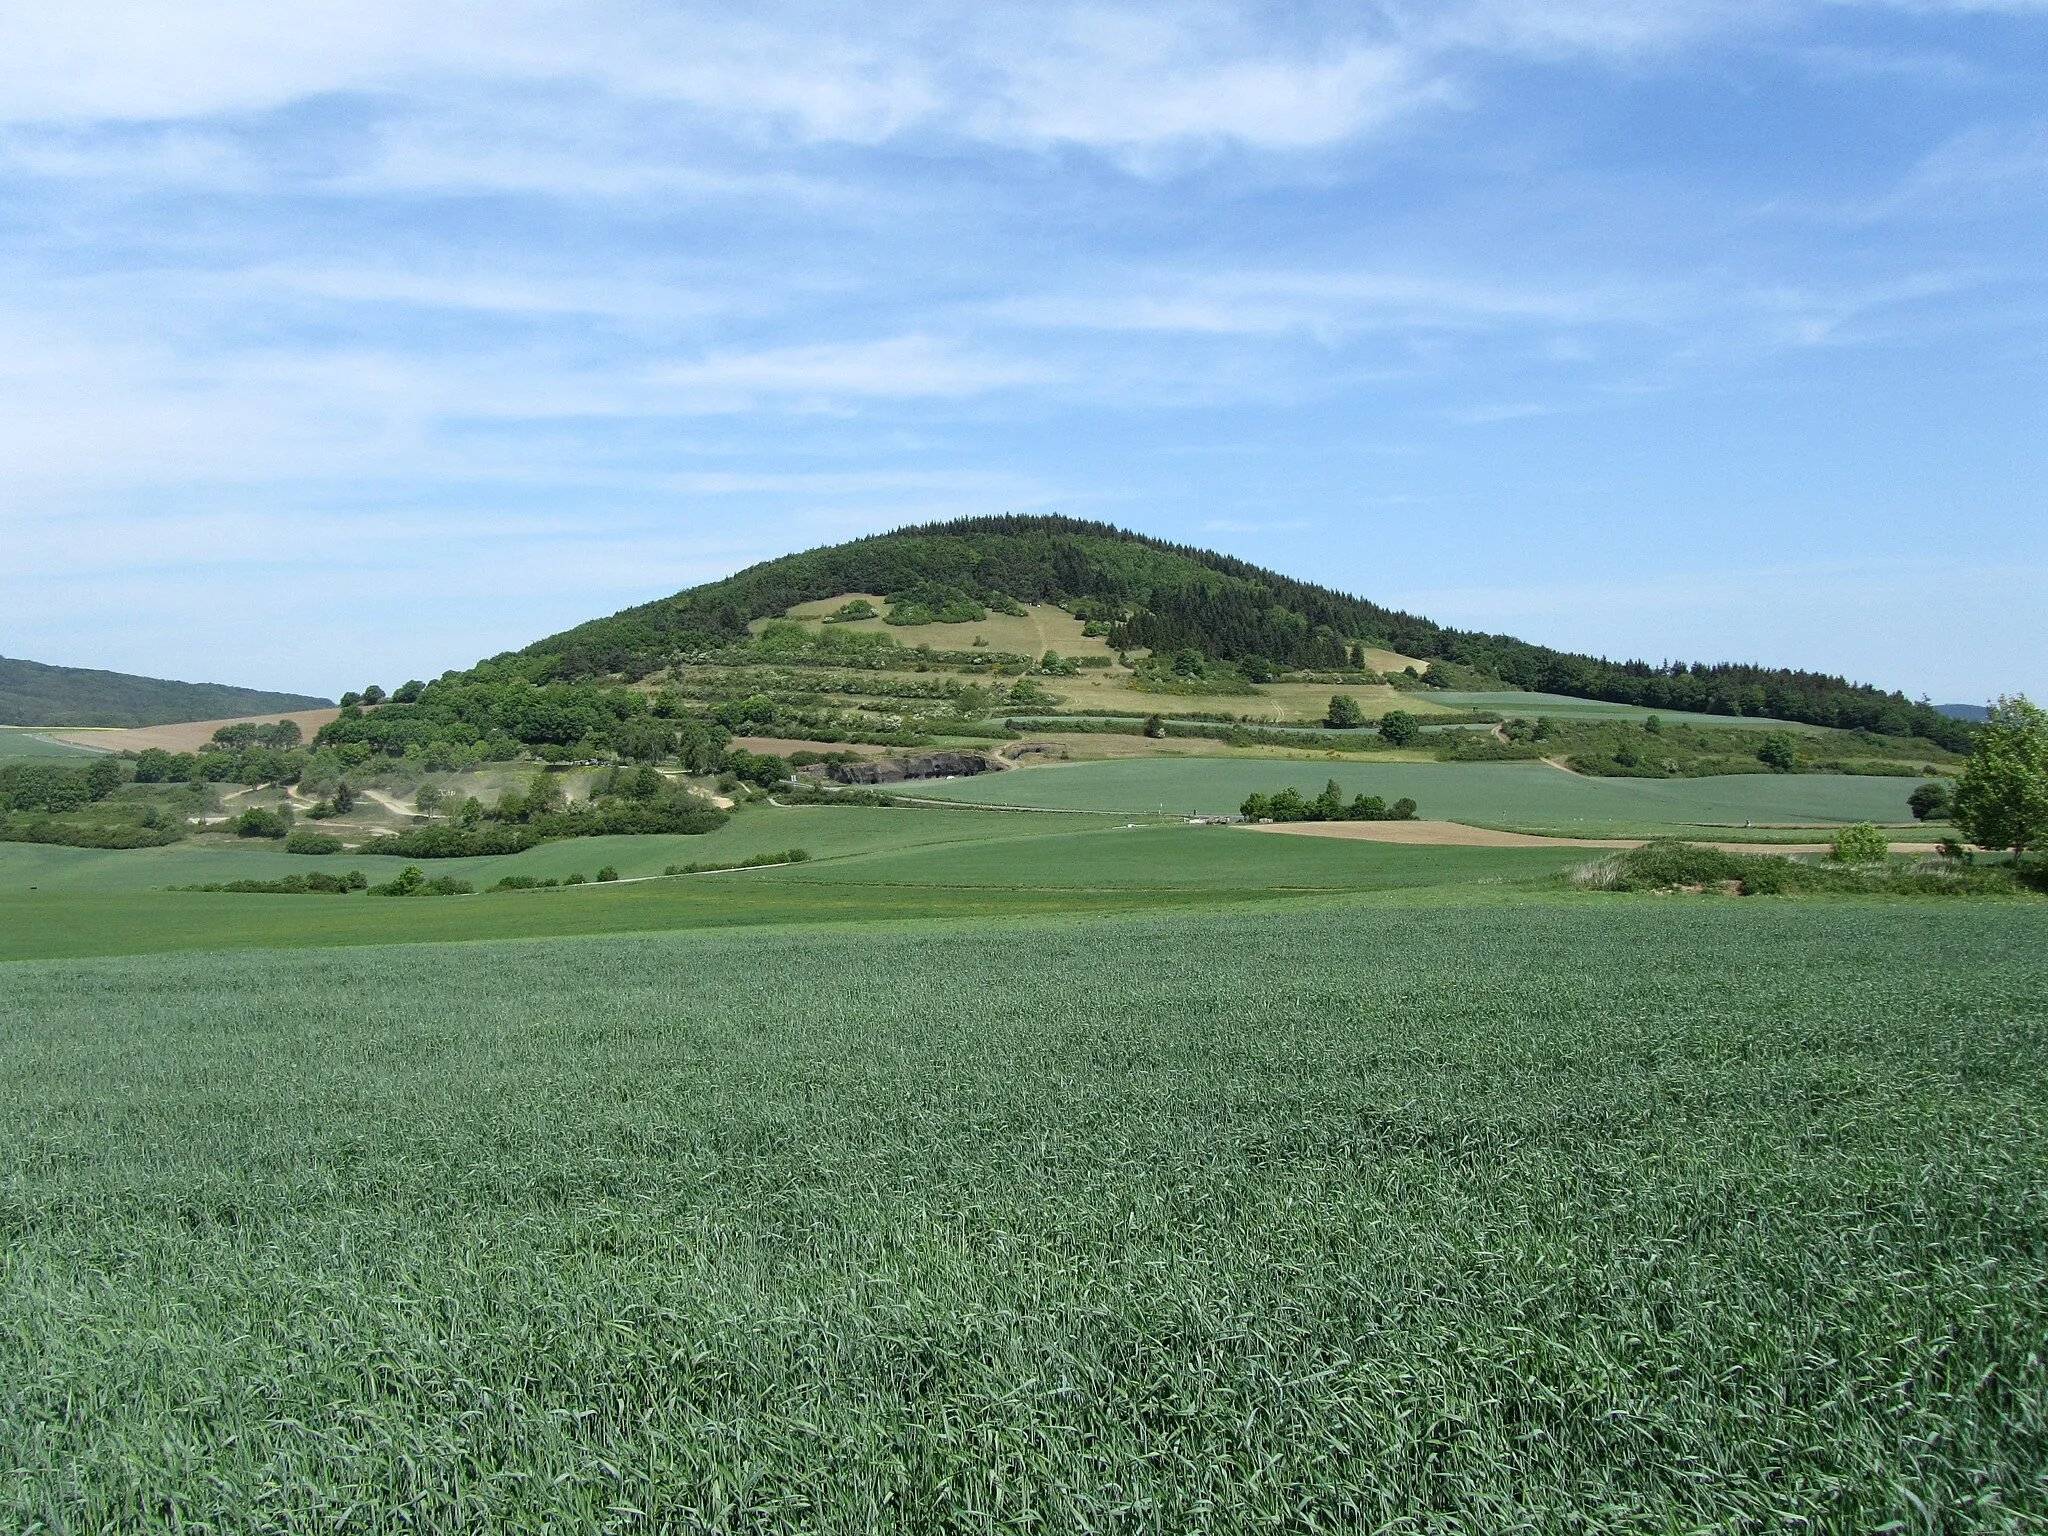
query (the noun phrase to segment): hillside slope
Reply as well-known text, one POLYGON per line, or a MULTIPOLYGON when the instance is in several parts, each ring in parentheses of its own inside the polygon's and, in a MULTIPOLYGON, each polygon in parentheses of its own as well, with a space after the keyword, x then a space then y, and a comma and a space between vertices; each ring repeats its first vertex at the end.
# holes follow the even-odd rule
POLYGON ((139 727, 311 709, 331 705, 333 701, 312 696, 272 692, 215 684, 165 680, 101 670, 63 667, 0 657, 0 725, 139 727))
POLYGON ((1348 646, 1370 646, 1439 661, 1517 689, 1727 716, 1756 716, 1926 738, 1958 750, 1967 748, 1969 726, 1904 696, 1817 672, 1732 663, 1652 665, 1565 652, 1510 636, 1459 630, 1206 550, 1166 543, 1101 523, 1049 516, 1003 516, 924 525, 786 556, 540 640, 521 654, 552 659, 556 676, 647 675, 677 655, 745 634, 749 622, 845 593, 886 593, 899 617, 971 612, 1018 603, 1054 603, 1100 624, 1109 643, 1121 649, 1196 650, 1215 659, 1261 658, 1286 667, 1342 666, 1348 646))

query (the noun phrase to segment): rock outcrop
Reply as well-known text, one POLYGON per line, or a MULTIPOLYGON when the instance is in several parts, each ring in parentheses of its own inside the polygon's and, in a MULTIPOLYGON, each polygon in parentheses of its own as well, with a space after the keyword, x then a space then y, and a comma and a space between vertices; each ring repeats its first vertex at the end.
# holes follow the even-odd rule
POLYGON ((975 751, 943 750, 929 753, 831 765, 830 778, 839 783, 866 785, 899 783, 914 780, 977 775, 998 769, 1001 765, 987 754, 975 751))

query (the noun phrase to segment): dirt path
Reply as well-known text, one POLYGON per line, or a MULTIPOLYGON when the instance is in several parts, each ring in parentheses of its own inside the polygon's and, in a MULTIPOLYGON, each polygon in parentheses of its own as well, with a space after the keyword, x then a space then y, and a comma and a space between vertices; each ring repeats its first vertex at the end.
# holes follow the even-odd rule
MULTIPOLYGON (((1488 829, 1447 821, 1418 821, 1296 823, 1256 825, 1245 829, 1255 832, 1359 840, 1412 845, 1480 847, 1571 847, 1623 849, 1641 846, 1647 839, 1595 839, 1550 837, 1488 829)), ((1730 852, 1777 854, 1830 852, 1831 843, 1770 844, 1723 842, 1710 842, 1698 844, 1730 852)), ((1935 852, 1935 843, 1892 843, 1893 851, 1902 853, 1935 852)))

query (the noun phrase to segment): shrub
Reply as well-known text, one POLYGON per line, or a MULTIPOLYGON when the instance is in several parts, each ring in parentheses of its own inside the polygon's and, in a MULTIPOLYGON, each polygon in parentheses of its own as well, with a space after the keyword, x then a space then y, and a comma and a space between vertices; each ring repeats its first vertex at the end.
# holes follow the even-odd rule
POLYGON ((1843 828, 1835 834, 1828 857, 1833 862, 1845 864, 1866 864, 1887 861, 1890 855, 1890 846, 1884 835, 1874 824, 1862 823, 1843 828))
POLYGON ((233 824, 236 834, 242 838, 259 837, 273 839, 285 839, 291 827, 291 814, 288 809, 278 810, 256 807, 243 811, 233 824))
POLYGON ((1365 721, 1364 713, 1356 698, 1345 694, 1336 694, 1330 698, 1326 711, 1325 724, 1332 729, 1350 729, 1362 726, 1365 721))
POLYGON ((1379 733, 1383 740, 1396 747, 1407 746, 1421 735, 1421 723, 1412 713, 1402 710, 1393 710, 1386 713, 1379 722, 1379 733))
POLYGON ((588 882, 587 877, 579 872, 566 876, 561 883, 566 886, 580 885, 588 882))
POLYGON ((1760 761, 1775 771, 1789 773, 1796 769, 1798 758, 1798 740, 1792 733, 1784 731, 1774 731, 1767 734, 1756 755, 1760 761))
POLYGON ((620 877, 618 870, 613 866, 608 865, 600 868, 596 876, 596 880, 601 883, 610 883, 618 881, 620 877))
POLYGON ((285 841, 286 853, 305 855, 330 855, 343 851, 342 839, 308 828, 300 828, 292 830, 285 841))
POLYGON ((440 877, 429 881, 417 865, 407 864, 392 881, 368 887, 369 894, 392 897, 403 897, 419 895, 449 895, 474 893, 474 887, 470 882, 450 877, 440 877))
POLYGON ((1939 781, 1918 786, 1908 797, 1908 804, 1916 820, 1924 821, 1946 819, 1951 809, 1952 797, 1950 787, 1945 783, 1939 781))
POLYGON ((1155 714, 1147 717, 1142 724, 1142 735, 1151 738, 1164 738, 1167 733, 1165 723, 1161 716, 1155 714))

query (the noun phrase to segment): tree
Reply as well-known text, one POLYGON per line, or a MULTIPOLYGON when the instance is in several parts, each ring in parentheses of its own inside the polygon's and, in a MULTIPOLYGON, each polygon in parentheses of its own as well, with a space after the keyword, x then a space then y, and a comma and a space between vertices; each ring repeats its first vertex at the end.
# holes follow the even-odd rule
POLYGON ((425 690, 426 685, 423 680, 414 679, 406 682, 391 695, 392 703, 411 703, 416 701, 425 690))
POLYGON ((1792 733, 1784 731, 1774 731, 1767 734, 1757 753, 1758 759, 1777 772, 1793 772, 1797 765, 1798 743, 1792 733))
POLYGON ((1361 707, 1354 697, 1344 694, 1336 694, 1331 697, 1326 711, 1325 724, 1332 729, 1349 729, 1364 725, 1365 717, 1361 707))
POLYGON ((1890 857, 1890 846, 1882 831, 1872 823, 1862 823, 1842 828, 1835 834, 1828 858, 1835 862, 1849 864, 1882 863, 1890 857))
POLYGON ((1952 791, 1948 785, 1938 781, 1920 785, 1908 796, 1908 805, 1916 820, 1923 821, 1945 819, 1950 813, 1952 801, 1952 791))
POLYGON ((1344 805, 1338 783, 1332 778, 1326 782, 1325 788, 1308 807, 1307 818, 1311 820, 1332 821, 1342 819, 1344 805))
POLYGON ((2028 850, 2048 847, 2048 714, 2023 695, 2000 698, 1986 722, 1977 729, 1970 757, 1960 775, 1953 796, 1951 816, 1969 842, 1983 849, 2010 849, 2016 861, 2028 850))
POLYGON ((1254 654, 1241 657, 1237 663, 1238 672, 1248 682, 1255 684, 1269 683, 1278 675, 1279 667, 1265 657, 1254 654))
POLYGON ((368 705, 375 705, 383 702, 386 696, 384 690, 378 685, 372 684, 363 690, 361 697, 361 702, 368 705))
POLYGON ((1392 710, 1383 715, 1379 723, 1379 735, 1393 747, 1403 747, 1417 739, 1421 733, 1421 723, 1412 713, 1402 710, 1392 710))
POLYGON ((1166 734, 1165 724, 1161 716, 1154 714, 1147 717, 1143 722, 1141 729, 1144 736, 1150 738, 1164 738, 1166 734))

